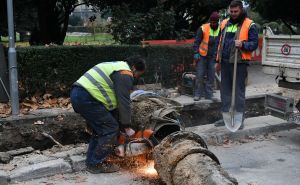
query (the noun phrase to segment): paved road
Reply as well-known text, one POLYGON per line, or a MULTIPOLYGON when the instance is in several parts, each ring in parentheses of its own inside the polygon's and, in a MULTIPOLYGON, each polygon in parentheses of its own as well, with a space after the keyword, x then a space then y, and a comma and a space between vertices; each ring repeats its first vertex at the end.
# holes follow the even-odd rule
POLYGON ((235 143, 231 148, 229 144, 222 147, 209 147, 219 158, 223 166, 231 174, 238 179, 239 183, 243 185, 248 183, 255 182, 260 185, 300 185, 300 130, 295 129, 290 131, 285 131, 276 133, 267 140, 251 142, 237 145, 235 143))
MULTIPOLYGON (((255 139, 245 140, 238 142, 229 143, 221 146, 211 146, 209 147, 219 158, 224 168, 231 174, 236 177, 241 185, 247 185, 250 183, 261 185, 296 185, 300 184, 300 132, 299 128, 288 131, 284 131, 273 134, 266 137, 259 137, 255 139)), ((145 184, 158 185, 162 184, 157 177, 150 176, 146 176, 141 173, 135 173, 124 170, 122 172, 111 174, 105 174, 93 175, 83 172, 73 174, 59 175, 52 177, 34 180, 35 181, 25 182, 25 185, 47 184, 48 185, 65 185, 78 184, 91 185, 95 184, 108 185, 114 185, 118 184, 123 185, 143 185, 145 184)))

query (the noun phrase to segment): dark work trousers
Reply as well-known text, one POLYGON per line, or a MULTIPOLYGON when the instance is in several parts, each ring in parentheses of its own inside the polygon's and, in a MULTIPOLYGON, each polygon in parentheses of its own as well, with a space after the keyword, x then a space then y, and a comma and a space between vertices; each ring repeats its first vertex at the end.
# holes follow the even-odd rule
POLYGON ((214 79, 215 75, 215 69, 214 67, 215 63, 215 59, 212 57, 203 57, 201 56, 199 61, 197 61, 196 66, 196 72, 195 97, 204 97, 207 99, 211 99, 213 96, 214 79), (206 76, 206 80, 205 78, 206 76))
MULTIPOLYGON (((221 62, 221 94, 222 108, 222 112, 229 112, 229 111, 231 104, 232 90, 233 78, 233 74, 234 64, 226 62, 221 62)), ((245 93, 246 87, 247 69, 248 64, 244 63, 238 63, 237 66, 236 87, 236 91, 235 108, 237 112, 244 112, 245 110, 245 93)))
POLYGON ((108 155, 112 153, 117 142, 117 137, 119 133, 119 125, 117 120, 113 117, 112 113, 105 108, 103 104, 95 99, 82 87, 74 86, 71 91, 71 101, 74 111, 80 114, 86 121, 88 125, 94 132, 90 140, 87 153, 86 164, 88 166, 94 166, 101 163, 106 159, 108 155))

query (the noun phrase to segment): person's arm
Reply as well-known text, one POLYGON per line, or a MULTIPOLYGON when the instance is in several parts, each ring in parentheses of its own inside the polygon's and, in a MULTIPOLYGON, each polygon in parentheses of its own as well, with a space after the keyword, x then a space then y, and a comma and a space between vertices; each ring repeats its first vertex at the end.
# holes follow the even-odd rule
POLYGON ((119 119, 122 128, 129 128, 131 123, 131 106, 130 93, 133 88, 133 78, 129 71, 127 71, 123 73, 122 71, 117 71, 119 72, 114 72, 111 76, 112 80, 114 83, 114 88, 118 103, 119 119))
POLYGON ((256 50, 258 46, 258 42, 259 38, 258 37, 258 33, 256 25, 253 22, 252 25, 250 27, 248 35, 248 41, 243 41, 242 43, 242 47, 241 49, 245 51, 252 51, 256 50))
POLYGON ((214 55, 213 56, 215 60, 216 60, 218 49, 219 43, 220 41, 221 31, 220 29, 218 36, 216 38, 215 42, 214 55))
POLYGON ((194 44, 193 47, 194 54, 198 54, 199 52, 199 47, 201 42, 203 38, 203 32, 201 27, 199 27, 196 33, 195 38, 194 44))

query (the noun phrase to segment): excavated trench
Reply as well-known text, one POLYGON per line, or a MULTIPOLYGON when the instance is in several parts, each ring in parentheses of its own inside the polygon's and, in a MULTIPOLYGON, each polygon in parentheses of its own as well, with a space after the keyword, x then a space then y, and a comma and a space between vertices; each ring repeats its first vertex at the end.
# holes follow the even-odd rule
MULTIPOLYGON (((85 143, 89 140, 89 136, 85 131, 85 122, 78 114, 72 113, 65 114, 54 117, 40 118, 24 119, 16 121, 0 120, 0 152, 18 149, 30 146, 38 150, 42 150, 50 148, 55 144, 52 140, 42 135, 43 132, 49 134, 63 145, 81 143, 85 143), (33 124, 38 120, 44 124, 33 124)), ((201 109, 189 107, 185 107, 180 111, 182 120, 186 127, 200 125, 209 124, 221 119, 221 115, 219 114, 220 104, 215 102, 210 108, 201 110, 201 109)), ((153 100, 146 100, 133 102, 132 119, 136 129, 142 129, 151 125, 149 121, 149 114, 165 106, 155 99, 153 100)), ((247 100, 247 106, 246 117, 258 116, 264 114, 264 101, 262 97, 260 99, 247 100)), ((163 138, 167 133, 171 133, 178 130, 180 128, 175 126, 171 129, 163 126, 156 134, 158 138, 163 138)), ((174 105, 174 101, 169 103, 174 105)))
MULTIPOLYGON (((197 126, 201 125, 210 124, 222 119, 222 116, 220 111, 221 103, 217 102, 209 105, 211 106, 207 107, 205 105, 201 105, 197 106, 193 105, 184 107, 182 111, 181 112, 182 118, 184 121, 186 127, 197 126)), ((265 98, 262 97, 258 98, 250 99, 246 100, 246 103, 245 118, 254 117, 265 115, 265 106, 264 108, 265 98)))
POLYGON ((42 119, 28 119, 20 121, 1 121, 0 126, 0 152, 3 152, 31 146, 35 149, 40 150, 51 148, 55 143, 50 139, 42 135, 46 133, 50 135, 62 144, 64 145, 80 143, 84 143, 89 139, 89 135, 85 131, 85 127, 84 120, 80 116, 73 114, 68 115, 61 115, 57 117, 50 117, 42 119))
MULTIPOLYGON (((184 184, 197 185, 217 184, 222 185, 233 185, 237 184, 236 179, 230 176, 221 166, 218 159, 213 153, 209 151, 206 144, 202 138, 196 134, 189 132, 182 131, 182 120, 178 111, 182 108, 175 102, 171 100, 159 97, 142 97, 133 100, 132 106, 132 121, 134 124, 134 128, 138 130, 151 129, 157 143, 151 143, 155 146, 151 154, 154 160, 155 168, 163 182, 169 185, 180 185, 184 184)), ((36 149, 43 150, 54 146, 54 141, 45 136, 44 132, 50 135, 63 145, 86 142, 90 136, 85 131, 85 126, 84 121, 79 115, 72 114, 49 118, 42 120, 29 120, 19 123, 2 122, 0 128, 0 154, 6 151, 30 146, 36 149)))

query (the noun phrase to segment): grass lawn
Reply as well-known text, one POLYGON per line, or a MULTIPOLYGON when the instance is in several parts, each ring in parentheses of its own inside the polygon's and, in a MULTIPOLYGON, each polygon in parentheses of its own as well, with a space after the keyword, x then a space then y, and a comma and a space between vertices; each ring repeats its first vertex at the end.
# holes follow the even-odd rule
MULTIPOLYGON (((81 36, 66 36, 64 41, 64 45, 76 45, 80 44, 85 45, 107 45, 118 44, 113 40, 113 36, 111 34, 105 33, 96 33, 95 35, 81 36)), ((25 47, 29 46, 29 42, 20 42, 19 39, 19 35, 17 32, 16 39, 16 46, 19 47, 25 47)), ((5 45, 6 47, 8 44, 8 37, 1 37, 1 43, 5 45)))
POLYGON ((86 44, 94 44, 105 45, 116 44, 114 40, 112 35, 107 33, 98 33, 94 35, 82 36, 66 36, 64 42, 64 43, 68 45, 69 44, 77 43, 86 44))

